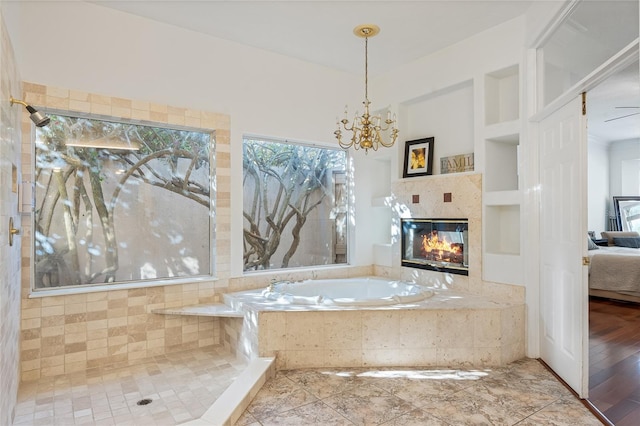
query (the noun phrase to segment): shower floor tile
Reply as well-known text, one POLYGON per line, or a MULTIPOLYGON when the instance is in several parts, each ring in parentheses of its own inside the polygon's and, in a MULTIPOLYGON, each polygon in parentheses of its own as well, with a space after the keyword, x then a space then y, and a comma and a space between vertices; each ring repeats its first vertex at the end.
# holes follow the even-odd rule
POLYGON ((219 345, 199 349, 148 358, 127 366, 107 366, 61 376, 43 378, 39 380, 21 383, 14 421, 14 426, 31 425, 158 425, 174 425, 200 418, 213 403, 248 365, 219 345), (153 401, 145 405, 138 405, 144 398, 153 401))

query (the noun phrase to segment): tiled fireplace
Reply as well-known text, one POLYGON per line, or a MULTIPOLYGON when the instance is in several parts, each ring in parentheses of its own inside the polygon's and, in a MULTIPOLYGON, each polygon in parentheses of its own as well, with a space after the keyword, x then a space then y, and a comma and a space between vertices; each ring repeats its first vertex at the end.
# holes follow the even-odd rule
POLYGON ((405 218, 401 220, 402 239, 401 243, 402 251, 401 265, 411 267, 463 275, 469 275, 468 232, 468 219, 405 218))

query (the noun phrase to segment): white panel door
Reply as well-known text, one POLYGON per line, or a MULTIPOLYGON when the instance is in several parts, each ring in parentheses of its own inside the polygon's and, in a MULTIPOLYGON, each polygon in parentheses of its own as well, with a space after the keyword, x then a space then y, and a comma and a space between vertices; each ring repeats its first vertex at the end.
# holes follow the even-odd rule
POLYGON ((582 261, 587 252, 586 241, 586 185, 587 143, 586 118, 582 112, 582 98, 578 97, 540 122, 540 170, 541 188, 540 235, 541 260, 540 291, 540 333, 541 357, 582 399, 588 396, 588 270, 582 261))

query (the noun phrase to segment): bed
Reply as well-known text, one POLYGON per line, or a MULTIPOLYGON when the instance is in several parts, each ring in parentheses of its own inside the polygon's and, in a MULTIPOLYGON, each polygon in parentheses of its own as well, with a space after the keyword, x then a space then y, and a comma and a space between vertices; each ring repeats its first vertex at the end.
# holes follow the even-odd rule
POLYGON ((589 269, 589 295, 603 297, 620 300, 631 301, 640 303, 640 248, 634 248, 640 244, 640 235, 635 232, 612 232, 602 232, 603 238, 607 238, 609 246, 599 246, 595 249, 589 249, 590 264, 589 269), (620 245, 630 245, 633 247, 625 247, 620 245))

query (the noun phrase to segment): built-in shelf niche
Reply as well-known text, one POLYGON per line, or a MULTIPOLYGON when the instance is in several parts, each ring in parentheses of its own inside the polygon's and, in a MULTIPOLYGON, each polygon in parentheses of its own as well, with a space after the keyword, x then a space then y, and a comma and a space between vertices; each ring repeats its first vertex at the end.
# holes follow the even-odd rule
POLYGON ((518 159, 519 147, 519 134, 512 134, 485 140, 485 159, 486 163, 485 182, 485 191, 489 192, 496 191, 511 191, 519 189, 518 159))
POLYGON ((486 253, 520 255, 520 205, 497 205, 495 206, 485 206, 485 234, 484 236, 485 246, 486 253))
POLYGON ((485 75, 485 125, 489 126, 493 124, 513 121, 519 119, 519 107, 520 103, 519 94, 519 66, 515 65, 485 75))

